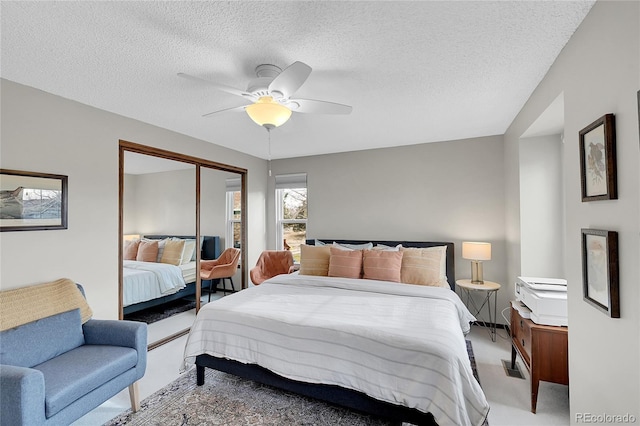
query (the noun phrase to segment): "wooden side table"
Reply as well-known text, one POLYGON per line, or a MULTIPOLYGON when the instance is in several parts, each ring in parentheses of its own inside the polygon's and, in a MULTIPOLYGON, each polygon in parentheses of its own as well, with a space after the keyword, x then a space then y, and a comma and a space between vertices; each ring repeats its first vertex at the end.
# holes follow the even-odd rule
POLYGON ((537 398, 540 381, 544 381, 568 385, 569 381, 568 368, 568 327, 540 325, 521 317, 517 309, 511 306, 511 334, 512 344, 511 367, 515 369, 516 352, 520 355, 530 373, 531 379, 531 412, 536 413, 537 398))
POLYGON ((494 343, 496 339, 497 302, 497 293, 501 286, 500 284, 490 281, 485 281, 481 284, 472 283, 470 279, 461 279, 456 281, 456 286, 462 289, 462 291, 466 296, 466 305, 470 310, 473 309, 472 314, 476 317, 477 321, 489 329, 489 335, 494 343), (471 292, 486 292, 479 307, 474 298, 471 297, 471 292), (484 320, 480 314, 486 304, 488 312, 488 323, 484 320), (493 310, 491 298, 493 295, 493 310))

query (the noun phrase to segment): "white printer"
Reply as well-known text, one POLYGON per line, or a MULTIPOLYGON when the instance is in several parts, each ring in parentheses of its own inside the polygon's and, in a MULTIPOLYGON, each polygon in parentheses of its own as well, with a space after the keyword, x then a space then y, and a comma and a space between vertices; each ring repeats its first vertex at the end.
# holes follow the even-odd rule
POLYGON ((535 324, 558 326, 568 326, 567 303, 567 281, 563 279, 526 277, 517 277, 515 285, 515 293, 516 299, 525 305, 531 311, 530 318, 535 324))

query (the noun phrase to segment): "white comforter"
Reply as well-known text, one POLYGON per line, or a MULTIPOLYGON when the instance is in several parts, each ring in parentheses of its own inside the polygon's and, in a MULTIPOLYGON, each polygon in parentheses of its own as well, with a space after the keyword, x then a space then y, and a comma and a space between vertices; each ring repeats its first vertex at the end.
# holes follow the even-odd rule
POLYGON ((182 271, 178 266, 162 263, 133 261, 125 260, 123 263, 123 305, 125 306, 153 299, 175 293, 186 286, 182 271))
POLYGON ((463 334, 469 331, 469 322, 475 319, 453 291, 449 289, 375 281, 307 276, 293 274, 277 276, 263 283, 204 306, 200 311, 189 335, 185 348, 183 369, 187 369, 199 354, 208 354, 247 363, 255 363, 287 378, 312 383, 332 384, 360 391, 374 398, 432 413, 439 425, 481 425, 487 415, 489 407, 482 390, 473 376, 463 334))

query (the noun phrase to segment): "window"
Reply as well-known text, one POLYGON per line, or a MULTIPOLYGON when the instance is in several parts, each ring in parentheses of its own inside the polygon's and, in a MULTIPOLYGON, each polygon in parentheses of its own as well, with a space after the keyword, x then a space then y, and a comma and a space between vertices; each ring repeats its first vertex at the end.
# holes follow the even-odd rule
POLYGON ((306 173, 296 174, 280 175, 276 176, 276 207, 277 229, 277 238, 276 245, 279 250, 287 249, 291 251, 296 262, 300 262, 300 245, 305 244, 308 212, 307 205, 307 194, 306 173))
POLYGON ((227 222, 225 238, 225 247, 228 248, 232 247, 236 248, 240 248, 241 238, 241 180, 240 178, 226 179, 226 218, 227 222))

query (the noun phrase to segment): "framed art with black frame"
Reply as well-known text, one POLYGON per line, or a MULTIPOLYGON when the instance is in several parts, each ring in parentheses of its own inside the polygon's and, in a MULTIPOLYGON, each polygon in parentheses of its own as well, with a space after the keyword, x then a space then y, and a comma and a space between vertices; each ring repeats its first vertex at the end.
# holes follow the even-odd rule
POLYGON ((582 252, 583 274, 583 294, 584 300, 613 318, 620 318, 619 288, 618 273, 618 234, 614 231, 587 229, 582 229, 582 252))
POLYGON ((0 231, 18 231, 67 229, 67 193, 68 177, 64 175, 30 172, 4 169, 0 169, 0 231))
POLYGON ((582 193, 582 201, 608 200, 617 199, 617 180, 615 126, 615 119, 613 114, 606 114, 583 129, 579 132, 581 181, 582 193))

